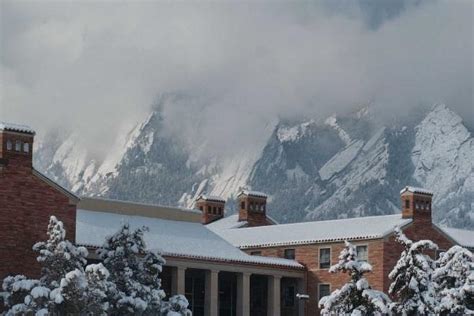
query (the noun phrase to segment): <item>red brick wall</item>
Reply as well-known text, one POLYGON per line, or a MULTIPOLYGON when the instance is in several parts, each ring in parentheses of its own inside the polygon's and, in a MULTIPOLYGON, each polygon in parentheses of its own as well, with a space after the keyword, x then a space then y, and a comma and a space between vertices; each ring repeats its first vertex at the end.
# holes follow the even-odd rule
MULTIPOLYGON (((331 248, 331 265, 338 261, 338 257, 344 246, 343 242, 318 244, 294 246, 246 249, 245 251, 250 254, 253 251, 261 251, 261 255, 273 257, 284 257, 284 250, 292 248, 295 249, 295 259, 307 267, 307 293, 310 297, 306 304, 306 315, 319 315, 318 302, 318 284, 323 283, 330 284, 332 291, 343 286, 349 279, 347 275, 342 273, 329 273, 328 269, 319 269, 319 248, 331 248)), ((376 240, 360 241, 354 241, 354 245, 368 245, 368 250, 369 262, 373 267, 373 271, 366 275, 370 285, 375 289, 383 290, 383 263, 384 243, 382 239, 376 240)))
POLYGON ((201 214, 201 223, 206 224, 213 222, 223 217, 224 215, 225 202, 212 201, 210 200, 201 200, 203 199, 196 201, 196 208, 200 209, 202 213, 201 214), (211 213, 209 213, 209 207, 211 207, 211 213), (214 213, 214 208, 216 211, 216 213, 214 213))
MULTIPOLYGON (((455 244, 431 223, 431 218, 427 216, 426 217, 418 216, 412 223, 403 230, 407 237, 414 240, 430 239, 438 245, 439 249, 446 250, 453 246, 455 244)), ((383 256, 384 284, 383 289, 387 294, 391 282, 388 277, 388 275, 392 270, 398 260, 403 249, 401 245, 396 241, 394 236, 390 236, 384 243, 384 248, 385 250, 383 256)), ((429 254, 434 257, 434 253, 430 252, 429 254)))
POLYGON ((69 197, 57 190, 33 174, 29 163, 25 162, 21 157, 10 157, 7 167, 0 168, 0 279, 11 274, 24 274, 32 277, 37 276, 40 270, 36 260, 37 254, 32 251, 33 244, 47 238, 46 231, 50 215, 55 215, 59 220, 63 221, 67 230, 67 239, 75 241, 75 230, 76 206, 70 203, 69 197), (22 161, 14 161, 18 158, 22 161))
POLYGON ((239 221, 247 221, 249 227, 263 226, 270 225, 266 215, 266 198, 251 196, 244 195, 239 197, 238 210, 239 217, 239 221), (249 207, 251 203, 257 205, 264 205, 264 210, 253 210, 249 207), (244 208, 242 208, 242 203, 244 203, 244 208))

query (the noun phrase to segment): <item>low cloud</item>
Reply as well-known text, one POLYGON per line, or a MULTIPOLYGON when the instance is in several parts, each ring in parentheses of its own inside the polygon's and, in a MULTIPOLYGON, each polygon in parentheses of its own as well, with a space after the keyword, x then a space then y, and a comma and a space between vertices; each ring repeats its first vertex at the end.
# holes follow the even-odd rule
POLYGON ((184 93, 193 101, 170 103, 163 108, 168 129, 191 143, 204 139, 211 152, 229 152, 234 148, 248 144, 270 124, 280 117, 322 117, 372 101, 391 115, 422 104, 444 102, 472 121, 473 95, 473 2, 460 0, 427 2, 407 9, 374 27, 368 26, 360 12, 338 14, 333 8, 308 2, 291 3, 271 2, 129 2, 49 2, 1 1, 1 40, 0 55, 1 85, 0 116, 2 120, 21 122, 31 125, 43 135, 46 130, 59 127, 80 131, 89 147, 106 147, 123 125, 141 119, 162 93, 184 93))

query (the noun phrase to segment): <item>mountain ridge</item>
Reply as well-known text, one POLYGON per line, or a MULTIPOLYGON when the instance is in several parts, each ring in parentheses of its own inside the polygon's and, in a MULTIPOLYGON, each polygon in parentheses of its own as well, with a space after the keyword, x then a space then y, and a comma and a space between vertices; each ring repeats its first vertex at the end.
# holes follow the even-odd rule
POLYGON ((244 186, 269 193, 269 214, 281 222, 292 222, 399 213, 398 191, 407 184, 428 187, 434 191, 434 220, 449 226, 474 229, 474 182, 473 167, 474 148, 472 135, 463 123, 461 117, 441 103, 409 121, 380 122, 368 106, 347 115, 334 115, 324 119, 312 118, 294 122, 281 121, 269 124, 254 150, 242 150, 240 155, 219 160, 217 157, 199 160, 194 158, 188 147, 163 130, 164 119, 158 106, 147 118, 128 133, 114 158, 101 163, 88 157, 81 147, 73 148, 77 138, 73 133, 64 141, 57 139, 41 144, 36 151, 35 165, 54 180, 80 194, 190 207, 197 196, 203 193, 222 196, 228 200, 229 214, 233 213, 235 193, 244 186))

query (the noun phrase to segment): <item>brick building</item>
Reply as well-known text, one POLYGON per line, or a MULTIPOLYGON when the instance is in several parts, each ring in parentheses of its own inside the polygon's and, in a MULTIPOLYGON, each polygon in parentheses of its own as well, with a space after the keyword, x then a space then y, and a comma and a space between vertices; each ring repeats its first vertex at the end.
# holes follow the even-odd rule
POLYGON ((0 272, 0 278, 13 273, 35 276, 39 274, 39 266, 36 260, 36 256, 32 250, 32 245, 37 241, 46 239, 45 231, 51 215, 55 215, 63 221, 67 230, 69 239, 74 241, 76 212, 76 205, 79 200, 76 196, 58 185, 33 168, 32 163, 32 151, 35 132, 27 126, 0 123, 0 272))
POLYGON ((412 239, 431 239, 444 250, 456 244, 474 249, 474 232, 440 227, 431 222, 431 192, 406 186, 401 192, 401 214, 292 224, 279 224, 267 215, 267 196, 260 192, 244 190, 238 194, 237 214, 225 217, 225 199, 203 195, 196 200, 196 210, 100 199, 84 198, 80 199, 35 170, 32 165, 32 146, 35 133, 29 127, 10 124, 0 124, 0 241, 0 278, 13 274, 37 275, 39 270, 31 247, 36 242, 44 239, 49 216, 54 215, 65 223, 69 239, 89 248, 91 261, 97 260, 94 250, 101 245, 105 237, 116 231, 124 221, 132 227, 149 226, 149 232, 145 235, 148 248, 160 250, 167 261, 162 274, 163 287, 168 295, 178 293, 186 295, 194 315, 314 315, 318 313, 317 301, 320 297, 341 286, 347 281, 344 275, 328 273, 328 268, 335 263, 346 239, 357 245, 360 259, 368 261, 374 268, 367 278, 374 288, 387 291, 389 284, 388 275, 399 256, 401 248, 394 240, 394 227, 399 226, 412 239), (308 294, 309 300, 299 300, 297 294, 308 294))
POLYGON ((260 226, 250 225, 252 218, 242 221, 242 207, 239 208, 239 214, 226 217, 208 224, 207 227, 240 249, 252 255, 286 258, 296 260, 306 268, 305 288, 309 298, 305 305, 305 315, 315 315, 319 313, 318 304, 319 299, 345 284, 349 280, 345 274, 330 274, 328 268, 337 262, 346 239, 356 245, 360 259, 369 262, 374 268, 366 277, 373 288, 387 292, 390 284, 388 276, 399 258, 402 248, 394 239, 394 227, 400 227, 407 236, 414 240, 429 239, 437 243, 441 251, 446 250, 455 244, 459 244, 468 248, 474 247, 474 232, 440 227, 432 223, 431 209, 432 193, 427 190, 407 186, 401 192, 401 214, 333 220, 260 226))

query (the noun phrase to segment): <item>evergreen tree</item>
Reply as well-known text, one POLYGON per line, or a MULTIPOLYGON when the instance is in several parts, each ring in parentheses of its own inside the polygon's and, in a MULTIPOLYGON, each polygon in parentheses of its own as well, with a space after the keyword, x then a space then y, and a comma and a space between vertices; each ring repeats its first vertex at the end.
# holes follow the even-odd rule
POLYGON ((165 261, 160 255, 152 251, 147 250, 143 238, 143 234, 147 229, 144 227, 132 231, 127 223, 121 227, 117 233, 107 239, 102 248, 98 250, 98 254, 103 261, 104 265, 110 273, 110 280, 116 285, 117 295, 111 303, 111 311, 113 314, 128 315, 156 315, 157 311, 161 311, 162 301, 165 296, 164 292, 161 288, 161 282, 159 274, 165 261))
POLYGON ((437 267, 433 274, 433 280, 435 283, 439 298, 439 302, 437 312, 448 315, 449 314, 462 315, 471 312, 467 306, 469 302, 473 299, 472 285, 469 287, 469 277, 474 274, 474 269, 473 254, 468 250, 459 246, 453 246, 446 252, 442 253, 437 262, 437 267))
POLYGON ((340 254, 338 263, 332 266, 329 270, 332 273, 347 273, 350 277, 350 281, 341 288, 334 291, 329 295, 320 299, 319 304, 322 309, 320 313, 324 315, 343 314, 361 315, 384 314, 388 314, 390 300, 387 295, 380 291, 373 290, 364 276, 365 273, 372 271, 372 266, 366 262, 358 260, 357 255, 356 247, 346 240, 345 247, 340 254))
POLYGON ((435 288, 432 282, 432 274, 435 267, 435 262, 423 251, 430 250, 435 250, 438 248, 436 244, 429 240, 422 240, 414 242, 406 237, 397 226, 395 232, 397 240, 404 248, 398 261, 393 270, 390 272, 389 277, 392 281, 389 289, 389 293, 398 299, 398 303, 392 303, 391 308, 394 313, 406 315, 423 315, 435 313, 437 304, 435 288))
POLYGON ((161 311, 162 315, 171 316, 191 316, 192 314, 188 307, 189 304, 187 299, 186 299, 184 295, 175 295, 169 299, 169 301, 164 303, 161 311))
POLYGON ((52 289, 58 287, 60 281, 67 273, 76 269, 83 271, 83 268, 87 262, 86 259, 88 253, 85 247, 77 247, 69 241, 65 239, 66 233, 62 222, 57 220, 56 216, 51 216, 47 230, 48 240, 44 242, 38 242, 32 248, 39 253, 37 260, 42 265, 42 271, 40 280, 42 285, 52 289))

